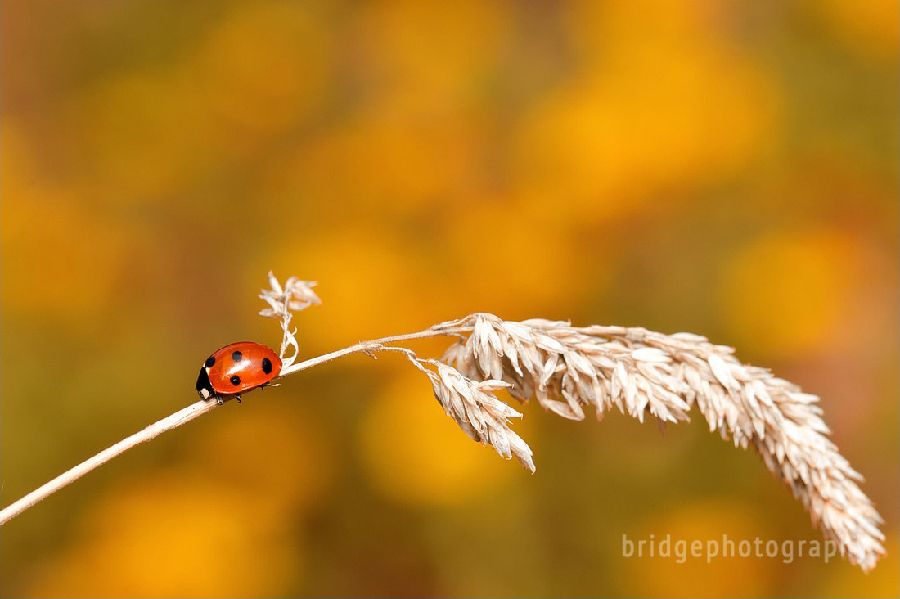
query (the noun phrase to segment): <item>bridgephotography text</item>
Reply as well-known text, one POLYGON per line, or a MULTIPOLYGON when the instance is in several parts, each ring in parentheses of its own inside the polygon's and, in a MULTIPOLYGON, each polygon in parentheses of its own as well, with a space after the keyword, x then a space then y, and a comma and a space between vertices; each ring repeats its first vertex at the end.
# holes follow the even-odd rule
POLYGON ((622 534, 621 547, 622 556, 628 558, 656 558, 673 559, 679 564, 683 564, 689 559, 703 559, 708 563, 720 558, 763 558, 778 559, 783 563, 791 563, 796 559, 808 558, 823 559, 826 563, 840 554, 839 547, 832 541, 809 539, 787 539, 779 540, 756 537, 752 539, 732 539, 725 533, 719 538, 697 539, 674 538, 670 533, 657 538, 654 533, 645 538, 631 538, 626 534, 622 534))

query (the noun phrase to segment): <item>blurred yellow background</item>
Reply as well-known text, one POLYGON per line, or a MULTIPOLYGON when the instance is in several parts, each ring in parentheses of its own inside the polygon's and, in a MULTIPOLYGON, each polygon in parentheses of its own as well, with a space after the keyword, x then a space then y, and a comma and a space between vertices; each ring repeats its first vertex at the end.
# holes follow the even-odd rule
MULTIPOLYGON (((819 394, 836 440, 886 519, 888 555, 869 576, 843 561, 748 559, 687 562, 620 556, 622 534, 819 540, 804 511, 756 458, 709 434, 701 418, 664 432, 614 414, 601 424, 564 422, 530 404, 517 428, 537 452, 535 476, 469 440, 435 403, 427 381, 396 356, 352 357, 304 373, 133 450, 12 521, 0 536, 0 594, 7 596, 764 596, 896 595, 898 591, 898 13, 892 1, 510 2, 58 2, 18 0, 2 5, 2 475, 0 499, 4 505, 92 453, 197 399, 192 386, 200 363, 213 349, 242 338, 277 344, 277 325, 256 316, 266 271, 318 280, 324 304, 297 316, 304 357, 364 339, 410 331, 481 309, 515 320, 533 316, 701 333, 819 394)), ((416 346, 438 354, 441 342, 416 346)))

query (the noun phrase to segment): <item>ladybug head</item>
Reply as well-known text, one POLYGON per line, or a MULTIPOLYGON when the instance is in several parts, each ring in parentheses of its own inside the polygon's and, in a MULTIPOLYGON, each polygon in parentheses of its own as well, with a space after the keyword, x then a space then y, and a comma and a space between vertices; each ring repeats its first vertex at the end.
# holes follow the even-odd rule
POLYGON ((202 399, 207 400, 214 396, 215 394, 210 381, 207 367, 201 367, 195 388, 202 399))

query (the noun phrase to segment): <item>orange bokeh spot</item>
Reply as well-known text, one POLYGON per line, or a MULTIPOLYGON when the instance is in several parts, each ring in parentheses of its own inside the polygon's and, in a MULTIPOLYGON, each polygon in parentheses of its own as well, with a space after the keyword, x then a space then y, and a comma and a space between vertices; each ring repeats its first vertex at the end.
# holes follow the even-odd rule
MULTIPOLYGON (((433 396, 430 384, 426 377, 409 367, 409 371, 398 375, 395 381, 384 389, 368 408, 361 427, 361 451, 373 484, 383 494, 398 501, 426 505, 448 505, 462 503, 476 496, 501 489, 515 474, 524 472, 517 463, 504 461, 491 448, 474 443, 444 412, 433 396)), ((521 434, 522 425, 517 421, 513 425, 521 434)))
POLYGON ((114 490, 93 505, 76 540, 61 555, 37 572, 29 593, 36 596, 167 597, 278 595, 285 592, 286 586, 302 573, 299 549, 283 531, 237 515, 241 511, 242 496, 229 489, 205 483, 192 477, 176 475, 140 480, 114 490))
POLYGON ((14 125, 9 124, 3 132, 2 195, 8 200, 1 203, 0 226, 3 262, 1 287, 4 310, 11 314, 38 317, 54 323, 85 324, 98 323, 105 308, 114 302, 116 282, 126 268, 128 251, 137 245, 119 223, 103 215, 94 215, 81 209, 78 195, 60 185, 47 181, 32 160, 27 141, 17 133, 14 125))
POLYGON ((835 332, 848 305, 848 298, 854 287, 859 266, 852 240, 832 230, 806 230, 790 230, 761 238, 745 248, 729 263, 725 265, 720 291, 725 321, 732 331, 741 347, 752 347, 759 351, 778 356, 783 356, 814 349, 835 332))
POLYGON ((278 519, 291 514, 301 513, 320 502, 327 491, 333 475, 332 454, 327 448, 313 418, 294 407, 287 408, 285 393, 275 386, 246 395, 245 405, 223 416, 192 443, 192 463, 198 470, 196 476, 215 482, 243 495, 242 501, 252 510, 254 522, 268 521, 276 527, 278 519))

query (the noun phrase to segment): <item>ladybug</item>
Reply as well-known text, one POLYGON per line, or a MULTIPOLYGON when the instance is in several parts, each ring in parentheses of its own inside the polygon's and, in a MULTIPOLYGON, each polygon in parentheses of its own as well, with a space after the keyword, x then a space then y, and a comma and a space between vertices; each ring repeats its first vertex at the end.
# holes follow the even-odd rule
POLYGON ((207 358, 200 370, 196 385, 197 393, 205 400, 215 398, 220 405, 226 398, 234 396, 240 403, 240 394, 268 385, 281 371, 282 363, 278 354, 268 347, 259 343, 245 341, 226 345, 207 358))

